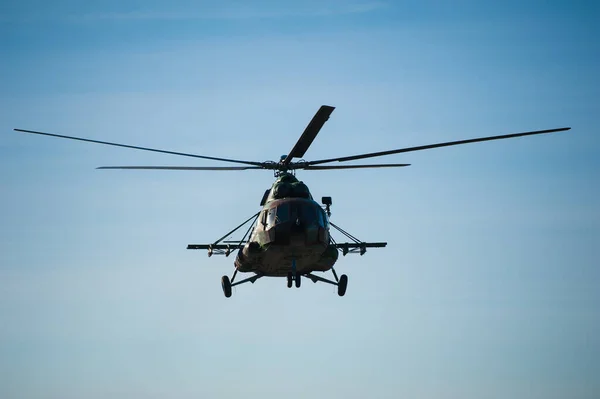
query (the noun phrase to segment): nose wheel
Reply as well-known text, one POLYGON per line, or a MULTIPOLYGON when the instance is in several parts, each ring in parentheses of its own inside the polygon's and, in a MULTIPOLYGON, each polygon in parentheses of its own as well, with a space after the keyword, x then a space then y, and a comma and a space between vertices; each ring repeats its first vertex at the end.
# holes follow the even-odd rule
POLYGON ((291 288, 294 283, 297 288, 300 288, 301 284, 301 277, 300 275, 296 273, 294 277, 294 274, 291 272, 289 272, 287 276, 287 284, 288 288, 291 288))

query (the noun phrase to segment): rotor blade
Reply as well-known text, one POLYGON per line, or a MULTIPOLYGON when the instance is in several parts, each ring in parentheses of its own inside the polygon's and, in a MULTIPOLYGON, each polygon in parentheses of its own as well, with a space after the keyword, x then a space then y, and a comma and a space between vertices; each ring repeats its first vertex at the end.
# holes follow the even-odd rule
POLYGON ((528 132, 486 137, 463 140, 425 145, 378 152, 335 158, 312 161, 308 161, 308 165, 314 165, 338 161, 338 162, 342 162, 354 160, 388 155, 422 150, 450 146, 479 142, 504 139, 532 135, 542 134, 570 130, 570 127, 561 128, 528 132))
POLYGON ((303 133, 283 162, 285 166, 289 165, 293 158, 301 158, 305 153, 335 108, 335 107, 323 105, 319 109, 305 129, 303 133))
POLYGON ((306 170, 324 170, 345 169, 371 168, 376 168, 399 167, 404 167, 412 165, 410 164, 371 164, 369 165, 336 165, 314 166, 308 166, 304 168, 299 168, 306 170))
POLYGON ((263 163, 257 162, 247 161, 205 156, 193 154, 170 151, 136 146, 95 140, 70 136, 28 130, 18 129, 14 129, 15 131, 48 136, 61 138, 81 141, 114 146, 134 149, 176 155, 197 158, 220 161, 245 164, 257 166, 261 166, 263 163))
POLYGON ((95 169, 116 169, 139 170, 189 170, 222 171, 246 170, 251 169, 262 169, 264 168, 253 166, 246 166, 218 167, 198 167, 176 166, 102 166, 95 169))

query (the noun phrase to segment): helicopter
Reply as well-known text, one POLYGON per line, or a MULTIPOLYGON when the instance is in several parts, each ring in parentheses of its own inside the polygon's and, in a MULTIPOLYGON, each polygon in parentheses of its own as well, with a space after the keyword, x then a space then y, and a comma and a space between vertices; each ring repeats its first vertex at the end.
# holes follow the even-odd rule
POLYGON ((300 287, 303 278, 336 286, 338 295, 345 296, 349 277, 344 274, 338 276, 334 268, 340 253, 344 256, 350 253, 364 255, 368 248, 386 248, 387 242, 364 242, 330 221, 332 197, 322 197, 320 205, 313 197, 306 184, 296 178, 296 170, 329 170, 371 168, 394 168, 411 166, 405 163, 326 165, 336 162, 341 163, 363 159, 450 146, 566 131, 568 127, 484 137, 417 146, 355 155, 307 161, 302 158, 334 110, 334 106, 322 105, 315 114, 294 146, 287 155, 281 156, 279 160, 262 162, 224 158, 171 151, 116 143, 30 130, 14 129, 19 132, 181 156, 237 164, 237 166, 101 166, 96 169, 163 170, 233 171, 256 169, 272 170, 276 181, 264 193, 260 203, 261 209, 232 230, 210 244, 189 244, 186 249, 197 250, 207 250, 208 256, 223 255, 227 257, 235 252, 233 277, 222 276, 221 284, 224 295, 228 298, 232 296, 232 287, 249 282, 253 283, 261 277, 286 277, 288 287, 300 287), (248 227, 241 240, 225 240, 248 223, 248 227), (332 228, 344 235, 349 242, 337 242, 331 235, 332 228), (238 272, 253 274, 239 281, 235 280, 238 272), (332 271, 333 280, 314 273, 332 271))

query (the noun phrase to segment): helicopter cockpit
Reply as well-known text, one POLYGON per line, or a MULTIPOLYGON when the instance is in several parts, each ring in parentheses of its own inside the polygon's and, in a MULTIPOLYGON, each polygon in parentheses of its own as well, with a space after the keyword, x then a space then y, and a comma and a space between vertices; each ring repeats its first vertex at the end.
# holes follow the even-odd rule
POLYGON ((269 209, 264 210, 261 220, 264 229, 268 234, 269 242, 277 244, 289 244, 291 239, 299 239, 304 238, 306 244, 322 243, 326 244, 328 239, 326 233, 329 223, 324 211, 315 201, 311 200, 296 198, 291 198, 283 200, 275 201, 269 209))
POLYGON ((282 223, 290 222, 291 221, 295 224, 309 226, 313 225, 321 227, 327 227, 327 219, 323 210, 315 201, 296 200, 294 201, 290 201, 280 202, 271 207, 266 214, 266 229, 270 228, 282 223))

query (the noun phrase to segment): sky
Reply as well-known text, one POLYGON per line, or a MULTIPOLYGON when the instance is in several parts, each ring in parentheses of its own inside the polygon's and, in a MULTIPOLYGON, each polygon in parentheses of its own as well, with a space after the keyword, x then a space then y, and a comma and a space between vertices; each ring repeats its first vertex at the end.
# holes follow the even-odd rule
POLYGON ((598 398, 600 394, 600 156, 599 122, 600 106, 600 7, 594 1, 343 1, 121 1, 5 1, 0 7, 0 398, 150 398, 317 397, 340 398, 598 398), (219 172, 94 170, 103 165, 225 166, 219 163, 17 133, 15 127, 199 154, 257 161, 275 160, 288 153, 317 109, 324 104, 337 107, 304 158, 313 160, 459 139, 569 126, 566 132, 387 156, 373 161, 413 164, 401 169, 297 172, 316 198, 332 196, 332 221, 364 241, 388 241, 388 247, 339 258, 336 270, 349 276, 347 295, 340 299, 332 286, 305 281, 300 289, 287 289, 285 279, 267 278, 236 287, 230 299, 223 297, 219 278, 233 273, 233 259, 184 249, 188 243, 211 243, 257 211, 263 192, 274 181, 270 171, 219 172))

